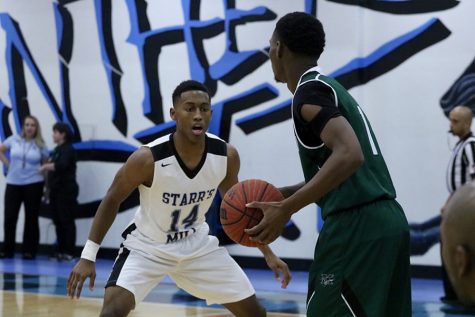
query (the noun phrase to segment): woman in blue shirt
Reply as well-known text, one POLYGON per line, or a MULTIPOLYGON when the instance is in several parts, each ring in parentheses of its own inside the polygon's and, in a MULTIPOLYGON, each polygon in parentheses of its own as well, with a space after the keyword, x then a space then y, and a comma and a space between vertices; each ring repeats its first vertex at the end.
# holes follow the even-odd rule
POLYGON ((39 240, 39 225, 38 221, 44 182, 44 177, 39 170, 42 163, 47 160, 49 153, 42 138, 40 126, 38 120, 34 117, 29 115, 25 117, 21 134, 8 137, 0 146, 0 159, 8 169, 6 179, 6 187, 4 201, 4 238, 3 249, 0 253, 0 258, 11 258, 14 256, 16 236, 16 227, 21 204, 24 203, 25 215, 25 221, 23 235, 22 253, 24 259, 34 259, 38 250, 39 240), (9 158, 4 154, 9 153, 9 158))

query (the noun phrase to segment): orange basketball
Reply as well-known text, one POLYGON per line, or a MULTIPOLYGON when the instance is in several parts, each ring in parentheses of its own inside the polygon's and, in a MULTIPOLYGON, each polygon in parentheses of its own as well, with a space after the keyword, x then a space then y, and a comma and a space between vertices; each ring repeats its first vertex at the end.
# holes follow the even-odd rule
POLYGON ((244 232, 244 229, 248 229, 253 227, 260 222, 263 216, 262 210, 254 208, 247 208, 245 204, 255 201, 262 201, 266 202, 279 201, 283 200, 283 196, 279 190, 271 184, 265 181, 257 179, 250 179, 238 183, 231 187, 225 195, 222 200, 220 208, 220 220, 226 234, 235 242, 248 247, 255 247, 257 244, 249 239, 251 238, 244 232))

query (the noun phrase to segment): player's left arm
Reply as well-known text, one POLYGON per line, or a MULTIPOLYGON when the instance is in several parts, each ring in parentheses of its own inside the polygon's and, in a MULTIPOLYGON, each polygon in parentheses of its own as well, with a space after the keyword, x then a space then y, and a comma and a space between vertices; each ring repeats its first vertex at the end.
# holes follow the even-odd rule
MULTIPOLYGON (((327 160, 316 174, 301 188, 288 198, 282 202, 287 206, 284 209, 295 212, 301 209, 309 204, 320 200, 326 194, 335 188, 352 175, 364 162, 364 156, 360 144, 354 131, 349 122, 342 116, 338 116, 330 119, 323 128, 320 135, 322 141, 332 152, 327 160)), ((321 107, 313 105, 304 105, 302 108, 302 115, 306 120, 310 120, 316 115, 315 112, 321 110, 321 107)))
MULTIPOLYGON (((263 244, 268 244, 275 240, 282 232, 285 225, 292 215, 311 203, 317 202, 326 194, 335 188, 354 173, 364 163, 364 158, 360 144, 353 129, 347 120, 342 116, 329 118, 321 130, 320 135, 321 140, 332 152, 329 157, 317 173, 303 186, 290 196, 279 202, 256 202, 246 205, 252 208, 259 208, 263 210, 264 216, 260 223, 250 229, 245 230, 252 238, 253 241, 263 244)), ((303 104, 301 111, 302 117, 306 122, 310 122, 316 117, 323 107, 311 104, 303 104)))
POLYGON ((257 245, 257 247, 263 254, 267 264, 274 273, 276 280, 281 282, 281 287, 286 288, 292 278, 290 270, 288 266, 285 262, 275 255, 271 249, 268 245, 257 245))
POLYGON ((279 187, 278 190, 280 191, 284 198, 290 197, 292 195, 301 188, 305 185, 305 182, 300 182, 300 183, 293 185, 283 187, 279 187))

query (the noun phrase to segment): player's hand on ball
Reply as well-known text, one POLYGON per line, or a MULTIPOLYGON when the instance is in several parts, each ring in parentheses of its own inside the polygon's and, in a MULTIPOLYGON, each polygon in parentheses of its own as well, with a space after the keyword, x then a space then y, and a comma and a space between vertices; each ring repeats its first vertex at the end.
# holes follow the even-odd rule
POLYGON ((258 225, 244 231, 251 237, 251 240, 263 244, 269 244, 278 238, 281 234, 291 215, 281 208, 283 202, 251 202, 245 206, 249 208, 257 208, 262 210, 263 214, 263 218, 258 225))
POLYGON ((284 198, 281 192, 273 185, 263 180, 257 179, 247 179, 234 185, 227 191, 222 200, 220 207, 220 221, 225 232, 233 241, 242 245, 250 247, 257 247, 260 243, 251 240, 249 235, 245 233, 245 229, 251 228, 258 224, 263 219, 263 214, 261 210, 257 208, 247 208, 247 203, 258 200, 262 202, 275 202, 282 201, 284 198))

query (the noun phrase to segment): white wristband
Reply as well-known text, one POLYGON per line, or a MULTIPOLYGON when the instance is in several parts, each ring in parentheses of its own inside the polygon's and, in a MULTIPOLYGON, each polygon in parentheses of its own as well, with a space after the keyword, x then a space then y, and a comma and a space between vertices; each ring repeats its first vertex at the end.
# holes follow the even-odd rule
POLYGON ((96 258, 96 256, 100 247, 100 245, 88 239, 85 245, 81 254, 81 258, 86 259, 90 261, 95 262, 96 258))

